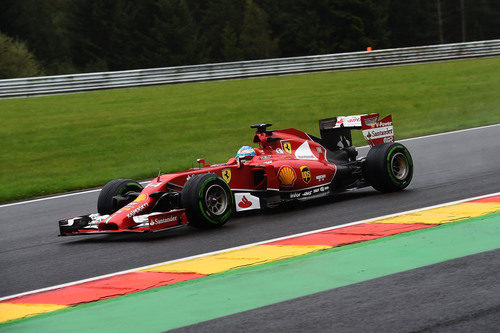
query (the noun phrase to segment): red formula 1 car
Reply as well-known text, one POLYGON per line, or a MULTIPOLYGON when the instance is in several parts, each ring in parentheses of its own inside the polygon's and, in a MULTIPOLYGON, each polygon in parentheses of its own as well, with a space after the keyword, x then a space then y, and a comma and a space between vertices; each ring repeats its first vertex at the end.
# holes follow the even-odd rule
POLYGON ((295 129, 268 130, 269 124, 252 125, 257 130, 252 142, 259 148, 242 147, 235 158, 230 158, 225 164, 209 165, 202 159, 198 160, 200 167, 174 173, 161 175, 151 181, 144 187, 137 182, 129 179, 116 179, 107 183, 100 192, 97 204, 98 213, 59 220, 60 236, 106 233, 159 231, 186 225, 201 227, 222 226, 236 212, 276 206, 284 202, 306 200, 334 194, 343 191, 370 186, 382 192, 399 191, 408 186, 413 176, 413 163, 410 153, 402 144, 394 142, 392 119, 390 115, 379 121, 377 114, 337 117, 319 120, 321 139, 295 129), (361 129, 371 148, 366 157, 358 159, 356 147, 352 146, 351 129, 361 129))

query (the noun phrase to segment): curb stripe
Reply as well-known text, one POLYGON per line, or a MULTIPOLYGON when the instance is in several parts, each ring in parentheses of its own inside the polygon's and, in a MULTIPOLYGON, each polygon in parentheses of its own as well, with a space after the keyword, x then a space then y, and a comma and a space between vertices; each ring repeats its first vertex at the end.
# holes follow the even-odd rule
POLYGON ((500 203, 492 202, 466 202, 460 204, 432 209, 384 219, 378 220, 377 223, 405 224, 409 223, 438 224, 449 223, 494 213, 500 211, 500 203))
POLYGON ((195 272, 201 274, 213 274, 235 269, 272 262, 306 254, 330 248, 330 246, 324 246, 320 245, 312 246, 286 246, 264 245, 260 245, 251 247, 208 256, 149 268, 144 271, 165 272, 195 272))
POLYGON ((124 295, 144 290, 194 279, 239 268, 263 264, 298 256, 339 246, 356 243, 410 231, 433 227, 439 224, 459 221, 500 211, 500 193, 490 195, 432 207, 353 223, 263 242, 190 258, 186 258, 133 270, 117 275, 113 275, 58 288, 5 298, 0 303, 0 323, 57 310, 76 305, 124 295))
POLYGON ((500 203, 500 195, 496 196, 492 196, 479 199, 477 199, 469 201, 470 202, 482 203, 486 203, 493 202, 500 203))
POLYGON ((147 272, 143 273, 130 273, 63 288, 35 294, 22 297, 9 301, 10 304, 22 303, 39 304, 53 304, 71 306, 105 299, 128 294, 144 290, 198 278, 205 276, 201 274, 191 273, 186 274, 157 272, 147 272))
POLYGON ((432 227, 434 225, 418 224, 408 224, 404 225, 394 224, 370 223, 366 223, 328 231, 307 235, 292 238, 269 243, 271 245, 327 245, 332 247, 356 243, 379 238, 410 231, 432 227))
POLYGON ((16 319, 24 318, 44 313, 55 311, 66 308, 66 306, 50 304, 20 304, 4 303, 0 303, 0 323, 16 319))

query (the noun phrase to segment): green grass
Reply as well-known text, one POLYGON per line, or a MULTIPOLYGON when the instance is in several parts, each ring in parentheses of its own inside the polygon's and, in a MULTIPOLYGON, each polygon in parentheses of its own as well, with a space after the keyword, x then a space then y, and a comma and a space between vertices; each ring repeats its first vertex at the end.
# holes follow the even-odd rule
POLYGON ((96 186, 119 177, 142 179, 156 175, 160 167, 163 173, 191 167, 199 157, 205 157, 208 162, 225 162, 242 145, 250 143, 254 133, 248 126, 254 123, 271 122, 274 128, 296 127, 318 135, 317 120, 331 116, 376 112, 386 115, 393 114, 397 139, 489 124, 500 122, 500 57, 374 69, 261 78, 101 91, 66 95, 0 100, 0 139, 2 143, 0 158, 0 202, 96 186))

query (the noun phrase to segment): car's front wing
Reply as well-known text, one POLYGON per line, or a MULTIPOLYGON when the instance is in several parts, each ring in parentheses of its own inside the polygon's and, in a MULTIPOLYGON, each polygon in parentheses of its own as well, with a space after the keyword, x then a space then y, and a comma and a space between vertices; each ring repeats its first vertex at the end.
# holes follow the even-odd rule
POLYGON ((105 220, 110 217, 108 215, 92 214, 79 216, 71 218, 60 220, 59 223, 60 236, 66 236, 92 234, 136 233, 153 232, 161 231, 187 225, 188 221, 183 208, 166 212, 158 212, 136 216, 134 218, 135 225, 129 228, 123 229, 117 227, 113 229, 106 228, 105 220))

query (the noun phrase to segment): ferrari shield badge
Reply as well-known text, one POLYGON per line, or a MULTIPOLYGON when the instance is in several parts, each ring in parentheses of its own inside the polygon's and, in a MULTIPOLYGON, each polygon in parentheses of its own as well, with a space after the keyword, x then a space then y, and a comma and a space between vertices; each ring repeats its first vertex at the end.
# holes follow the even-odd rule
POLYGON ((290 144, 290 142, 286 142, 283 144, 283 148, 287 153, 292 154, 291 142, 290 144))
POLYGON ((227 182, 225 183, 229 183, 231 179, 231 170, 229 169, 224 169, 222 172, 222 178, 227 182))

